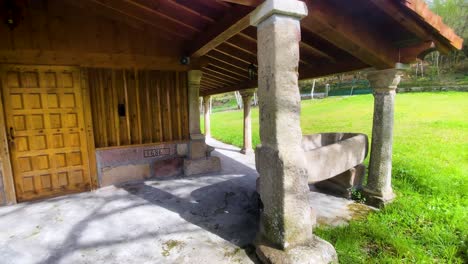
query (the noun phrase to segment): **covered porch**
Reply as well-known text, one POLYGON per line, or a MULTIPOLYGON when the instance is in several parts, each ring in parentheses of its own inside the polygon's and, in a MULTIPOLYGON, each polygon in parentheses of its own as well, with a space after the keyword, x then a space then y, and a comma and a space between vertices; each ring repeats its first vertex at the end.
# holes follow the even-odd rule
MULTIPOLYGON (((112 185, 122 193, 145 203, 156 204, 179 214, 179 204, 195 210, 196 215, 207 213, 191 198, 201 195, 209 207, 231 199, 231 192, 215 192, 217 199, 207 198, 192 188, 190 197, 177 198, 171 191, 180 187, 159 183, 130 186, 125 182, 182 175, 188 177, 212 173, 215 185, 224 183, 222 157, 212 154, 213 150, 200 130, 199 97, 241 89, 244 99, 244 153, 251 156, 255 146, 255 167, 259 175, 258 182, 245 185, 247 192, 258 191, 262 204, 255 244, 257 256, 265 263, 326 263, 336 261, 336 252, 329 243, 313 235, 312 229, 317 217, 311 208, 309 184, 341 176, 348 182, 366 175, 361 163, 367 154, 367 136, 358 134, 359 148, 344 157, 341 145, 329 144, 326 138, 305 137, 300 128, 300 99, 297 80, 369 68, 368 78, 374 90, 374 118, 367 185, 362 190, 370 204, 381 207, 394 199, 391 183, 393 121, 395 92, 406 64, 436 49, 445 52, 461 48, 462 40, 435 15, 431 12, 423 1, 360 1, 288 0, 151 1, 143 0, 108 1, 98 0, 76 1, 3 1, 5 21, 0 27, 0 34, 7 37, 0 47, 2 96, 0 122, 2 177, 0 199, 1 204, 13 204, 91 190, 112 185), (249 98, 258 86, 261 145, 251 146, 249 98), (333 145, 327 155, 313 151, 312 145, 333 145), (334 156, 344 159, 346 166, 333 161, 334 156), (166 207, 159 204, 160 198, 170 200, 166 207)), ((109 200, 103 199, 102 208, 92 206, 91 210, 109 210, 109 200)), ((210 223, 196 223, 216 234, 217 228, 210 223)), ((75 244, 81 240, 72 231, 69 241, 61 242, 75 244)), ((346 141, 349 134, 336 133, 335 141, 346 141)), ((227 180, 252 181, 252 176, 243 178, 238 175, 227 180)), ((240 163, 247 175, 254 175, 256 171, 240 163)), ((49 255, 51 262, 61 253, 49 255)), ((187 177, 181 183, 191 185, 187 177)))
MULTIPOLYGON (((169 177, 144 181, 130 182, 119 187, 111 186, 90 192, 59 197, 37 202, 26 203, 0 208, 0 226, 10 226, 0 233, 1 248, 0 255, 4 263, 123 263, 258 263, 253 245, 259 218, 258 205, 255 184, 258 174, 255 169, 254 156, 240 154, 238 148, 209 139, 208 143, 216 148, 213 155, 220 158, 223 169, 220 173, 205 174, 188 177, 169 177)), ((340 225, 355 217, 362 217, 353 210, 349 210, 351 201, 311 191, 309 195, 310 205, 317 209, 317 220, 322 224, 331 225, 340 225)))

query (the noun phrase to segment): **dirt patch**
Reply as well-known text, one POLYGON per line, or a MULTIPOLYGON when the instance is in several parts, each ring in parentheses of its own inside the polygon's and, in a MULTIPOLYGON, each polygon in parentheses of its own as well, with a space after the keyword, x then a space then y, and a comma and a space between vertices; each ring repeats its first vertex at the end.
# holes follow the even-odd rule
POLYGON ((174 248, 178 248, 179 250, 185 246, 185 243, 181 241, 175 240, 169 240, 165 242, 164 241, 162 248, 162 255, 165 257, 169 256, 172 249, 173 250, 174 248))

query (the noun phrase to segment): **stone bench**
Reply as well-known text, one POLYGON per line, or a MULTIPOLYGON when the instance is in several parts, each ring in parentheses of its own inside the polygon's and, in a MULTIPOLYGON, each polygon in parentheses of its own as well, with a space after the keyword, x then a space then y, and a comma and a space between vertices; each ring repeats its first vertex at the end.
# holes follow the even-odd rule
POLYGON ((350 199, 353 188, 357 189, 361 187, 365 172, 365 166, 362 164, 368 153, 368 139, 365 134, 353 133, 319 133, 321 134, 303 135, 302 145, 305 152, 309 177, 309 184, 314 184, 317 188, 332 192, 350 199))

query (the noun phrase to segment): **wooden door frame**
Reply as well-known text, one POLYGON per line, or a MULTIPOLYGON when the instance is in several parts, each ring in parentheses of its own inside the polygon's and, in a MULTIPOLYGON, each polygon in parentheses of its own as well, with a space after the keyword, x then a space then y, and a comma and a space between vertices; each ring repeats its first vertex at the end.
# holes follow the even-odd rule
POLYGON ((79 67, 80 73, 81 88, 83 111, 83 115, 85 128, 85 132, 87 140, 88 155, 89 163, 89 172, 91 183, 91 190, 98 189, 99 185, 97 173, 97 167, 95 146, 94 133, 92 116, 91 111, 90 94, 88 82, 88 73, 87 69, 83 67, 79 67))
POLYGON ((42 65, 0 64, 0 154, 1 162, 0 167, 3 179, 3 185, 6 205, 11 205, 17 203, 16 191, 12 166, 10 148, 6 130, 7 126, 5 116, 6 118, 6 110, 3 103, 5 98, 4 93, 4 73, 6 68, 13 67, 36 67, 40 68, 45 67, 51 68, 68 67, 75 67, 78 69, 80 78, 79 82, 81 86, 82 107, 85 130, 85 134, 87 141, 88 162, 91 191, 99 187, 97 173, 97 169, 95 145, 93 130, 93 123, 91 113, 91 107, 89 95, 89 87, 87 81, 88 80, 86 68, 75 65, 42 65))
POLYGON ((0 65, 0 151, 1 165, 0 169, 2 174, 5 199, 5 204, 8 205, 17 204, 16 192, 16 188, 15 188, 13 171, 10 156, 9 144, 6 131, 6 125, 5 114, 6 110, 3 104, 5 98, 3 92, 4 71, 4 67, 0 65))

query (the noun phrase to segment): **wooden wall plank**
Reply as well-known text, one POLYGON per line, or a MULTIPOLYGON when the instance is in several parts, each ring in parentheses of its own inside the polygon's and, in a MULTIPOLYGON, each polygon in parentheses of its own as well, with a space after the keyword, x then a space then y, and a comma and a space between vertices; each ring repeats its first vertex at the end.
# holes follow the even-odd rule
POLYGON ((151 108, 150 85, 149 74, 148 70, 144 72, 145 78, 145 87, 146 105, 146 109, 147 117, 146 121, 147 123, 146 125, 148 133, 148 143, 153 142, 153 135, 152 130, 153 126, 151 108))
POLYGON ((131 130, 130 121, 129 101, 128 94, 127 76, 126 70, 123 70, 123 81, 125 105, 125 113, 126 113, 125 117, 127 129, 127 139, 128 144, 132 144, 131 130))
POLYGON ((187 76, 186 72, 166 72, 134 69, 130 70, 99 69, 91 68, 88 71, 87 80, 90 97, 90 111, 93 118, 95 148, 100 148, 118 146, 143 144, 188 139, 188 123, 187 76), (118 116, 119 103, 125 107, 125 116, 118 116))
POLYGON ((140 93, 139 81, 138 72, 135 68, 134 70, 135 86, 135 93, 136 99, 135 97, 136 105, 136 127, 138 135, 138 143, 141 144, 143 143, 142 128, 141 116, 141 112, 140 93))
POLYGON ((112 85, 111 90, 112 88, 112 94, 111 101, 113 112, 112 118, 114 119, 114 128, 116 136, 116 145, 119 146, 121 145, 120 132, 120 123, 118 111, 118 95, 116 85, 116 73, 114 69, 112 69, 111 77, 112 79, 112 85))

